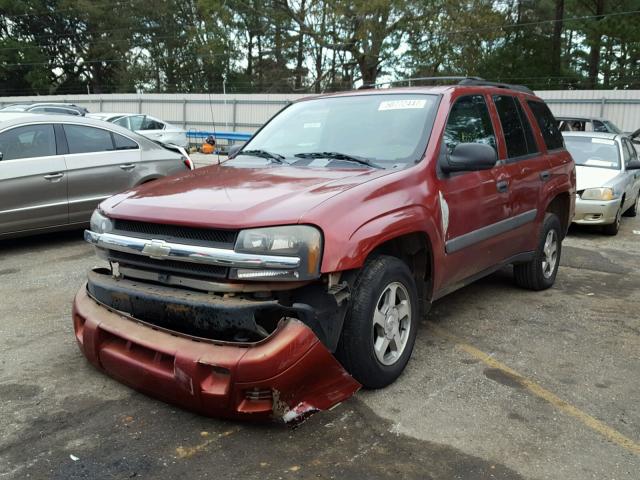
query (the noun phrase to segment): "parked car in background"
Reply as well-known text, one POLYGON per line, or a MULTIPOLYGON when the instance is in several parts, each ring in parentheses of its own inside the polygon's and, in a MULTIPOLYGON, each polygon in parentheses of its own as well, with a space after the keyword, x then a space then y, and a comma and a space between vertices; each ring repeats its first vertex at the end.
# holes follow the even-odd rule
POLYGON ((636 216, 639 207, 640 187, 640 161, 629 137, 611 133, 563 132, 565 143, 576 164, 577 190, 576 208, 573 223, 588 225, 602 225, 605 233, 611 235, 618 234, 622 215, 636 216))
POLYGON ((148 115, 136 114, 110 113, 96 113, 88 115, 89 117, 113 123, 120 126, 156 141, 163 143, 176 145, 184 148, 188 148, 188 140, 186 131, 182 128, 173 125, 148 115))
POLYGON ((563 117, 556 117, 560 131, 596 132, 622 134, 622 130, 609 120, 597 117, 563 117))
POLYGON ((50 103, 15 103, 4 107, 0 109, 0 112, 22 112, 35 113, 58 114, 81 116, 85 116, 89 112, 86 108, 70 103, 57 103, 54 102, 50 103))
POLYGON ((75 298, 73 320, 77 344, 91 363, 121 381, 144 392, 209 415, 294 420, 316 410, 329 408, 354 393, 361 385, 381 389, 399 377, 410 358, 420 321, 433 301, 507 265, 514 264, 514 281, 523 288, 539 291, 553 286, 560 261, 562 243, 574 212, 575 168, 549 107, 526 88, 469 79, 460 85, 403 89, 371 89, 310 98, 290 104, 267 123, 228 161, 173 179, 161 180, 106 199, 97 209, 85 237, 107 263, 91 272, 75 298))
POLYGON ((192 166, 184 157, 126 129, 95 120, 79 117, 0 112, 0 238, 18 236, 45 231, 75 228, 87 224, 96 205, 109 196, 135 186, 175 173, 189 170, 192 166))

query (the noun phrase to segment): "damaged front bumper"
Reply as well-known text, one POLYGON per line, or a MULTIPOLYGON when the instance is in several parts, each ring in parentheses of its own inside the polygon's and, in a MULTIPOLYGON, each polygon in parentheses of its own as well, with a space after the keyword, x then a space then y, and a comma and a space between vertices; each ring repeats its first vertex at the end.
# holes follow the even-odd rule
MULTIPOLYGON (((81 350, 92 364, 116 379, 142 392, 207 416, 258 419, 276 418, 286 422, 294 422, 317 410, 325 410, 350 397, 361 385, 347 373, 330 352, 335 335, 327 335, 321 327, 322 312, 315 306, 300 302, 284 305, 275 300, 256 301, 244 299, 220 298, 204 293, 184 291, 127 280, 118 280, 100 271, 92 271, 87 284, 77 293, 73 307, 73 319, 76 338, 81 350), (227 340, 206 338, 205 333, 212 328, 227 340), (262 332, 264 338, 251 340, 251 333, 262 332), (240 332, 240 339, 230 340, 225 332, 236 335, 240 332)), ((339 309, 334 313, 341 323, 343 312, 339 309)), ((300 299, 310 294, 302 291, 300 299)))

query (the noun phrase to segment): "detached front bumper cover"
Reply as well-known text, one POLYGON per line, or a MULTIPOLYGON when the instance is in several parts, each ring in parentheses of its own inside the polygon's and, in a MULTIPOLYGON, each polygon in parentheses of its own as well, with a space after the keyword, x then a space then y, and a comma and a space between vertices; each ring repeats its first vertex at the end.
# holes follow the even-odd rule
POLYGON ((120 381, 142 392, 207 416, 263 420, 273 418, 288 423, 298 422, 315 411, 328 409, 352 396, 361 386, 344 369, 308 326, 296 319, 287 319, 267 338, 259 342, 247 344, 213 341, 182 335, 141 322, 126 314, 104 306, 91 297, 84 285, 75 297, 73 308, 73 321, 76 338, 81 351, 94 366, 120 381))

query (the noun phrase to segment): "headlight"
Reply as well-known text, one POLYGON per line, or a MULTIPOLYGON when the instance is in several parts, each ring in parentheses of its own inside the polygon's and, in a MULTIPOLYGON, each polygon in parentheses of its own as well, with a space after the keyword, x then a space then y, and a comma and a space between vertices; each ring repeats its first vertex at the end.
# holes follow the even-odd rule
POLYGON ((90 220, 90 228, 92 232, 99 233, 103 233, 111 231, 113 228, 113 224, 112 220, 107 217, 97 208, 93 213, 90 220))
POLYGON ((614 189, 606 187, 602 187, 600 188, 593 188, 585 189, 581 195, 581 199, 586 200, 599 200, 606 201, 613 200, 615 197, 614 189))
POLYGON ((300 259, 300 266, 294 270, 280 269, 232 269, 230 273, 231 278, 242 280, 307 280, 317 278, 319 274, 320 263, 322 248, 322 236, 320 231, 314 227, 301 225, 273 227, 243 230, 239 233, 234 250, 239 253, 244 253, 264 255, 296 257, 300 259))

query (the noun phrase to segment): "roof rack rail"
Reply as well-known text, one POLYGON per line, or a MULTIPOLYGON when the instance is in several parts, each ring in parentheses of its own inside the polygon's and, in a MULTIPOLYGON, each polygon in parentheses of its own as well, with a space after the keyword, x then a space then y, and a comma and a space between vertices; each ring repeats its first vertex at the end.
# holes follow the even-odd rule
POLYGON ((362 85, 359 89, 372 89, 381 86, 398 84, 399 83, 408 83, 408 86, 412 86, 412 82, 429 81, 433 82, 442 81, 458 81, 457 85, 480 86, 490 86, 500 88, 510 89, 530 94, 535 94, 532 90, 525 86, 505 83, 488 81, 480 77, 470 76, 435 76, 433 77, 419 77, 396 80, 371 84, 362 85))
POLYGON ((514 90, 530 94, 535 94, 532 90, 525 86, 521 85, 487 81, 483 79, 475 77, 470 77, 460 81, 458 85, 481 86, 491 86, 499 88, 511 89, 514 90))

